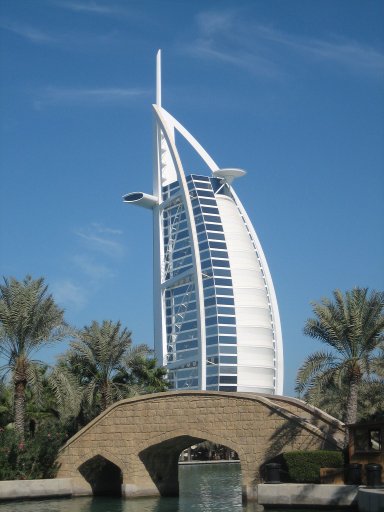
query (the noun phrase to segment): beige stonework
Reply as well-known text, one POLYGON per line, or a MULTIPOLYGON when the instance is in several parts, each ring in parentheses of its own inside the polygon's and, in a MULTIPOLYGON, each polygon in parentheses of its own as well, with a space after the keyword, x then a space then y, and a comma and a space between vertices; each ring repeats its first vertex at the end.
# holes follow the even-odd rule
POLYGON ((244 495, 251 500, 255 495, 255 486, 260 480, 260 466, 273 457, 284 451, 318 449, 339 449, 342 445, 344 434, 344 425, 318 409, 309 406, 298 400, 286 397, 256 394, 195 391, 175 392, 146 395, 117 402, 70 439, 61 451, 59 459, 60 467, 58 478, 72 478, 75 494, 88 494, 92 492, 91 486, 79 471, 80 466, 95 457, 100 456, 111 462, 121 470, 123 492, 126 497, 148 495, 178 495, 178 458, 181 451, 194 444, 206 440, 229 447, 238 453, 241 465, 244 495))

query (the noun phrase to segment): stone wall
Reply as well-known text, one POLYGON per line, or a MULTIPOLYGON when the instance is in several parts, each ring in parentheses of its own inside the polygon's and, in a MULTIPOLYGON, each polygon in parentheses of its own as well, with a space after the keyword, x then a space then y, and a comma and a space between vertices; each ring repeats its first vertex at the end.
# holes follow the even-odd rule
POLYGON ((255 486, 260 480, 260 465, 283 451, 321 449, 336 449, 340 447, 343 431, 340 423, 338 432, 330 432, 329 426, 313 408, 306 410, 306 417, 295 414, 291 399, 287 399, 290 407, 284 407, 283 397, 274 403, 272 396, 237 393, 188 391, 190 392, 170 392, 143 396, 116 403, 69 440, 61 452, 59 460, 60 464, 59 478, 72 478, 74 494, 88 494, 92 492, 92 487, 82 474, 82 464, 99 455, 121 469, 123 493, 127 496, 157 495, 178 495, 177 463, 180 451, 194 444, 206 440, 227 446, 239 454, 241 465, 244 493, 249 499, 253 499, 255 486))

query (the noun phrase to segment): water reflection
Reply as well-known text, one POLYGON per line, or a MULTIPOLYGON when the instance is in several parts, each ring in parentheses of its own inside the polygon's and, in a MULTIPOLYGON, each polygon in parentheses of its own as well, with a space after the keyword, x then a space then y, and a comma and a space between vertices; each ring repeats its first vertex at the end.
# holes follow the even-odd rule
POLYGON ((80 497, 69 499, 20 501, 14 502, 0 503, 0 512, 131 512, 257 512, 257 505, 250 503, 246 508, 241 505, 241 470, 239 464, 205 464, 201 465, 179 466, 180 498, 139 498, 132 500, 126 500, 118 498, 102 497, 80 497))
POLYGON ((179 507, 178 512, 187 512, 191 511, 202 512, 209 510, 216 511, 242 511, 241 494, 241 473, 239 464, 208 464, 206 465, 198 465, 182 466, 180 469, 180 490, 179 507), (195 499, 199 495, 199 500, 195 499))

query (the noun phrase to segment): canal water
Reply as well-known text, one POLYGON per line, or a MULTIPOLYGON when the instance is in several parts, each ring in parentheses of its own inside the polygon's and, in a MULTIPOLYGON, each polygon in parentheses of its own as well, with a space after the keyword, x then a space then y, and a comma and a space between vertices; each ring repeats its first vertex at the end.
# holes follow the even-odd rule
MULTIPOLYGON (((241 473, 240 464, 194 464, 179 466, 180 497, 176 498, 142 498, 126 500, 118 498, 100 497, 81 497, 64 499, 9 502, 0 504, 0 512, 256 512, 256 507, 252 503, 244 507, 241 502, 241 473)), ((273 512, 278 512, 279 509, 273 509, 273 512)), ((312 508, 310 512, 316 512, 312 508)))

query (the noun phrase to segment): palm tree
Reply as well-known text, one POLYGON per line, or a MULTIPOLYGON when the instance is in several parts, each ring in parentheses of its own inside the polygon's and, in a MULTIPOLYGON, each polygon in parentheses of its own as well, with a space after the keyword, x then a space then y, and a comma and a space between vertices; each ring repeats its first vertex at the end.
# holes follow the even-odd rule
POLYGON ((142 394, 163 392, 168 390, 170 385, 166 379, 167 371, 165 367, 161 366, 159 367, 155 358, 149 358, 147 354, 137 353, 139 354, 130 354, 128 358, 124 361, 122 367, 114 378, 114 381, 124 383, 131 388, 135 394, 142 394))
POLYGON ((76 339, 70 343, 70 349, 61 359, 60 364, 67 372, 77 377, 79 384, 83 390, 84 405, 92 410, 92 417, 104 410, 115 401, 125 397, 129 392, 125 382, 118 382, 113 378, 128 364, 130 359, 148 354, 150 350, 148 346, 143 344, 132 348, 131 333, 125 328, 121 329, 121 323, 108 320, 104 320, 100 325, 96 320, 78 332, 76 339))
POLYGON ((361 383, 374 373, 378 358, 378 349, 382 346, 384 339, 384 293, 375 291, 368 294, 368 289, 356 288, 351 291, 346 291, 345 296, 338 290, 333 291, 334 301, 324 298, 318 303, 312 303, 313 311, 316 318, 308 319, 303 330, 305 334, 322 342, 330 347, 331 351, 319 351, 309 356, 298 371, 296 390, 300 393, 313 390, 317 394, 321 389, 325 394, 328 389, 334 391, 336 385, 340 390, 343 384, 347 391, 345 415, 343 419, 347 425, 356 422, 359 387, 361 383))
MULTIPOLYGON (((329 382, 326 388, 316 385, 308 389, 302 397, 307 402, 325 411, 329 414, 342 421, 345 419, 345 412, 347 408, 347 402, 349 386, 347 382, 338 383, 336 382, 329 382)), ((357 415, 357 421, 365 421, 384 415, 384 379, 377 377, 364 378, 363 378, 359 385, 358 392, 357 415), (375 397, 374 401, 371 397, 375 397)))
POLYGON ((35 280, 29 275, 21 281, 14 278, 3 278, 3 282, 0 286, 0 358, 6 361, 0 368, 3 373, 11 373, 13 386, 14 402, 14 418, 15 428, 20 438, 24 440, 25 420, 25 399, 27 386, 32 386, 37 396, 41 390, 41 373, 39 369, 42 363, 32 359, 33 354, 44 345, 62 340, 67 332, 67 327, 64 321, 64 312, 56 304, 42 277, 35 280))

